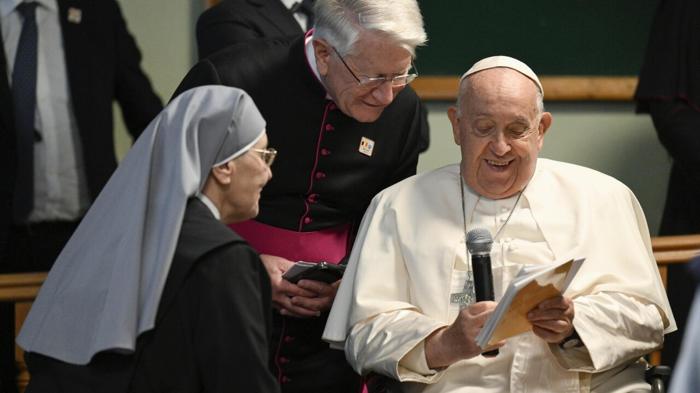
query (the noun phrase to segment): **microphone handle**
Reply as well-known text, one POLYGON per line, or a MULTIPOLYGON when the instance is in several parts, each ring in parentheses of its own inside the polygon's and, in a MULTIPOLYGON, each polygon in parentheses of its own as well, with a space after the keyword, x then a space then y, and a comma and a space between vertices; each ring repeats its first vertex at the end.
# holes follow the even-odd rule
MULTIPOLYGON (((481 254, 472 254, 472 268, 474 279, 474 285, 476 302, 489 300, 492 301, 495 299, 493 287, 493 278, 491 266, 491 262, 489 253, 485 253, 481 254)), ((499 351, 497 348, 493 350, 482 353, 482 356, 487 357, 494 357, 498 355, 499 351)))
POLYGON ((487 252, 483 254, 476 254, 472 255, 472 267, 474 279, 475 298, 477 302, 481 301, 494 300, 493 279, 490 256, 487 252))

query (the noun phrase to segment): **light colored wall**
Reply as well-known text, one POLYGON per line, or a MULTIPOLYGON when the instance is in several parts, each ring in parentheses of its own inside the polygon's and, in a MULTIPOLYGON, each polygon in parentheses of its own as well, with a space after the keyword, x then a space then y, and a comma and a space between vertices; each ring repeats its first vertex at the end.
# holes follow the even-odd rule
MULTIPOLYGON (((548 103, 545 107, 553 114, 554 122, 547 134, 541 156, 586 166, 613 176, 631 188, 639 200, 645 212, 652 235, 656 234, 662 213, 671 161, 658 141, 650 118, 646 115, 635 115, 633 103, 548 103)), ((431 103, 429 107, 429 121, 431 128, 431 147, 419 158, 419 171, 424 171, 460 161, 459 149, 454 143, 450 124, 446 114, 448 103, 431 103)))
MULTIPOLYGON (((120 5, 129 30, 135 38, 142 54, 142 67, 150 78, 154 88, 165 104, 168 100, 186 73, 194 63, 196 55, 194 40, 194 29, 196 18, 201 12, 203 8, 202 1, 194 0, 116 0, 120 5)), ((131 139, 126 131, 118 105, 115 105, 115 142, 117 146, 117 154, 121 159, 131 145, 131 139)))
MULTIPOLYGON (((656 138, 650 119, 644 115, 635 115, 632 103, 557 103, 547 102, 547 109, 553 113, 554 123, 546 138, 541 156, 584 165, 601 171, 619 179, 633 190, 644 208, 652 234, 656 234, 662 211, 670 162, 656 138)), ((143 54, 143 66, 164 102, 168 100, 184 75, 195 61, 194 28, 196 19, 204 7, 202 0, 118 0, 130 30, 135 37, 143 54)), ((431 148, 419 158, 419 171, 425 171, 459 161, 459 151, 453 143, 450 124, 446 116, 447 103, 430 103, 431 148)), ((124 130, 119 111, 116 111, 117 128, 116 139, 120 158, 126 152, 131 142, 124 130)))

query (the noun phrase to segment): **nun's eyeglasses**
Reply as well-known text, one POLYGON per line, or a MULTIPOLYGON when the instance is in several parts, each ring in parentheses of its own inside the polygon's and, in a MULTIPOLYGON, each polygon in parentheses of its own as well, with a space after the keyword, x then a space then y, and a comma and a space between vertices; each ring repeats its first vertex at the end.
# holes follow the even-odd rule
POLYGON ((274 148, 260 149, 256 148, 252 148, 251 150, 259 154, 261 159, 264 161, 267 166, 271 166, 273 163, 275 159, 277 152, 274 148))

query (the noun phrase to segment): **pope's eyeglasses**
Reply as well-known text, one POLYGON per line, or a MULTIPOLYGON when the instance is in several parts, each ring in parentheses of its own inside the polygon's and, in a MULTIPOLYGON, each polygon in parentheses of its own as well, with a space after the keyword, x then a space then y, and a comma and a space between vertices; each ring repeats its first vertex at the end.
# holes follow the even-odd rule
MULTIPOLYGON (((515 127, 510 127, 503 130, 504 135, 507 139, 512 141, 517 140, 523 139, 529 136, 534 132, 538 130, 538 127, 517 126, 513 126, 515 127)), ((470 130, 472 134, 480 138, 486 138, 495 135, 498 128, 496 127, 492 127, 481 129, 477 127, 472 127, 470 130)))

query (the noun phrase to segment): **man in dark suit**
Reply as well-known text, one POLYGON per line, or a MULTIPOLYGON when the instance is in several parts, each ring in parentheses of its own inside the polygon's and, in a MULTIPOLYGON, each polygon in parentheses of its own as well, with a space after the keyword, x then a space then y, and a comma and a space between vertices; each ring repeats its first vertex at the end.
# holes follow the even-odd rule
MULTIPOLYGON (((141 55, 114 0, 0 0, 0 23, 2 27, 2 47, 0 51, 0 194, 0 273, 48 270, 91 202, 97 195, 117 165, 113 139, 113 100, 119 101, 129 133, 136 138, 163 106, 140 67, 141 55)), ((0 304, 1 363, 8 361, 8 354, 13 352, 11 306, 0 304)), ((10 360, 10 364, 0 364, 3 373, 12 378, 14 366, 10 360)), ((14 384, 3 381, 2 386, 5 390, 14 388, 14 384)))
POLYGON ((197 20, 196 33, 199 57, 201 59, 219 50, 231 45, 258 38, 288 36, 302 33, 312 26, 311 11, 310 7, 313 1, 279 0, 225 0, 206 10, 197 20))

